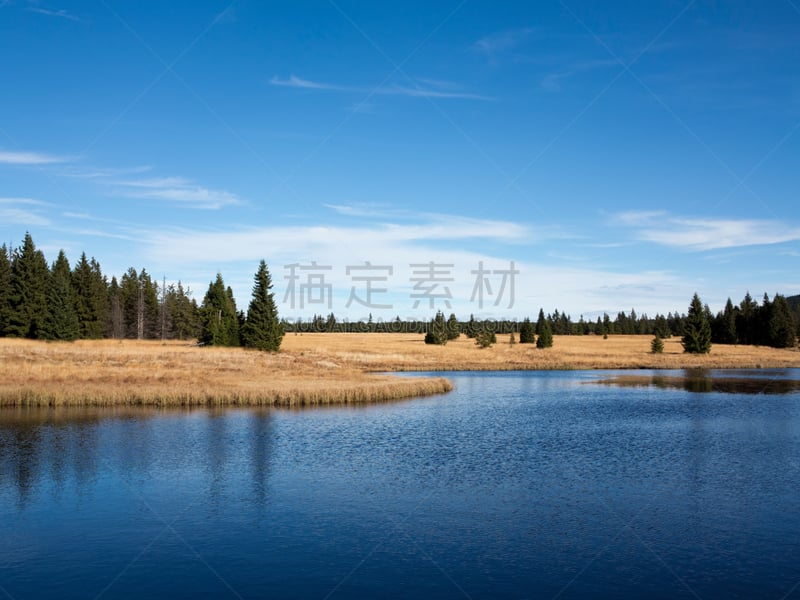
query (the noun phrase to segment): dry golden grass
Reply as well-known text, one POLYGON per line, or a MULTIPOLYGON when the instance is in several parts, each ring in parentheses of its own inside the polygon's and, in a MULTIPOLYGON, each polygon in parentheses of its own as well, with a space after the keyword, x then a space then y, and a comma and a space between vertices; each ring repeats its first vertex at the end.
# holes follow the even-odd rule
POLYGON ((452 386, 443 378, 404 378, 366 373, 360 369, 296 352, 271 354, 234 348, 199 348, 186 343, 174 343, 123 341, 82 341, 71 344, 2 339, 0 343, 0 406, 48 405, 52 406, 103 405, 243 405, 298 406, 376 402, 447 392, 452 386))
POLYGON ((556 337, 553 349, 540 350, 530 345, 508 344, 508 336, 499 336, 499 344, 482 350, 464 336, 444 346, 425 345, 421 334, 288 334, 278 354, 270 354, 236 348, 199 348, 184 342, 82 341, 72 344, 0 339, 0 406, 45 405, 240 405, 295 406, 366 403, 441 393, 452 389, 444 378, 402 378, 373 372, 455 370, 677 368, 773 368, 800 367, 800 351, 757 347, 715 345, 708 356, 685 355, 678 339, 665 340, 664 354, 650 354, 650 336, 566 336, 556 337))
POLYGON ((479 349, 472 340, 463 336, 445 346, 425 345, 421 334, 286 334, 281 350, 296 355, 312 356, 319 360, 331 361, 370 371, 439 370, 524 370, 653 368, 658 369, 691 368, 767 368, 800 367, 800 353, 797 349, 781 350, 763 347, 714 345, 709 355, 685 355, 679 338, 664 340, 664 353, 659 355, 650 354, 651 336, 610 336, 605 340, 600 336, 555 336, 553 348, 539 350, 531 344, 508 344, 509 335, 498 335, 498 343, 487 349, 479 349))

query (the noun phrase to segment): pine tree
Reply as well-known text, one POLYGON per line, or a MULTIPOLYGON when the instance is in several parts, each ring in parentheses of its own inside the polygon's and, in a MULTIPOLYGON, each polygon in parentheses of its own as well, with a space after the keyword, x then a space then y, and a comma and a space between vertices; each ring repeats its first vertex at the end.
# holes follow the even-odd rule
POLYGON ((6 331, 9 336, 20 337, 37 338, 43 321, 47 313, 47 300, 46 293, 49 276, 49 269, 45 258, 42 252, 36 249, 30 234, 26 233, 22 246, 15 251, 12 263, 10 287, 10 310, 6 331))
POLYGON ((447 326, 444 315, 441 311, 437 311, 434 319, 430 323, 424 340, 426 344, 444 345, 448 342, 447 330, 447 326))
POLYGON ((543 349, 548 348, 553 346, 553 337, 549 322, 545 320, 542 324, 540 331, 539 336, 536 343, 537 348, 543 349))
POLYGON ((682 339, 682 344, 686 353, 705 354, 710 352, 711 346, 711 328, 707 316, 707 312, 700 299, 697 293, 695 293, 690 305, 684 329, 684 335, 682 339))
POLYGON ((0 337, 5 336, 8 323, 11 306, 11 262, 8 249, 5 244, 0 249, 0 337))
POLYGON ((454 313, 451 313, 447 321, 446 326, 446 334, 448 340, 454 340, 459 338, 461 332, 460 329, 460 325, 454 313))
POLYGON ((662 340, 667 339, 671 337, 671 333, 667 319, 667 318, 662 315, 657 315, 654 321, 653 332, 654 334, 659 336, 662 340))
POLYGON ((196 302, 191 296, 191 290, 185 289, 179 280, 177 286, 173 285, 169 286, 166 295, 164 308, 167 313, 168 327, 171 338, 182 340, 197 338, 200 334, 199 310, 196 302))
POLYGON ((109 318, 109 303, 107 282, 102 274, 99 263, 93 258, 89 262, 84 252, 72 273, 72 285, 76 298, 76 310, 79 323, 79 337, 85 339, 98 339, 103 337, 109 318))
POLYGON ((789 348, 794 347, 796 340, 796 328, 790 308, 784 296, 776 294, 772 302, 772 309, 770 319, 768 325, 768 337, 769 345, 776 348, 789 348))
POLYGON ((546 319, 542 307, 540 309, 537 320, 535 331, 536 335, 541 335, 542 333, 544 323, 546 323, 546 319))
POLYGON ((40 338, 51 340, 74 341, 79 335, 79 323, 76 308, 76 300, 72 284, 70 265, 63 250, 61 250, 53 266, 47 290, 47 313, 41 327, 40 338))
POLYGON ((744 344, 754 344, 756 336, 754 331, 757 306, 748 291, 741 303, 739 311, 736 317, 736 330, 739 343, 744 344))
POLYGON ((736 319, 738 310, 734 307, 730 298, 728 298, 723 312, 718 314, 713 322, 712 329, 712 341, 723 344, 736 344, 737 340, 736 319))
POLYGON ((122 295, 121 289, 115 276, 113 276, 108 289, 108 301, 109 307, 106 334, 110 338, 121 339, 125 337, 125 328, 122 295))
POLYGON ((651 353, 656 354, 663 353, 664 348, 664 344, 662 338, 656 333, 651 343, 651 353))
POLYGON ((530 344, 535 343, 535 338, 534 327, 530 319, 526 317, 520 326, 519 337, 519 342, 522 344, 530 344))
POLYGON ((211 282, 200 309, 201 315, 201 327, 200 342, 207 345, 234 346, 239 346, 239 322, 235 302, 231 293, 229 293, 230 288, 226 289, 221 274, 218 273, 215 281, 211 282))
POLYGON ((261 260, 255 279, 252 295, 252 299, 249 306, 245 323, 242 329, 242 342, 244 346, 265 351, 278 351, 284 334, 284 329, 279 319, 274 294, 270 291, 272 287, 271 278, 265 261, 261 260))

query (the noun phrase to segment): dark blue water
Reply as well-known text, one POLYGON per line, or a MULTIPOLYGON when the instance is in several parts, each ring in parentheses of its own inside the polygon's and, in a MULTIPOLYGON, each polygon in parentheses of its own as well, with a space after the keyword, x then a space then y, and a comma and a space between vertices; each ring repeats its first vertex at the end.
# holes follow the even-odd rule
MULTIPOLYGON (((0 598, 321 598, 573 598, 577 597, 800 598, 800 393, 773 394, 694 393, 686 390, 592 384, 598 372, 448 374, 457 390, 444 396, 362 408, 296 411, 239 409, 179 411, 125 410, 0 410, 0 598)), ((798 371, 752 375, 800 379, 798 371)))

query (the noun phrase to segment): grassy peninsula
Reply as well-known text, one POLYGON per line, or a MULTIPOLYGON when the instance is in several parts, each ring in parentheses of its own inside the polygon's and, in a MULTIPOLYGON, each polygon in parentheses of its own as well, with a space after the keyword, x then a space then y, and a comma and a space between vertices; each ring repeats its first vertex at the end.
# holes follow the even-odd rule
POLYGON ((451 389, 450 383, 443 377, 403 378, 384 373, 394 371, 421 371, 551 369, 800 368, 800 350, 749 346, 715 345, 709 355, 685 354, 678 338, 666 339, 663 354, 650 354, 650 336, 556 336, 553 348, 539 349, 529 344, 510 344, 504 338, 490 348, 480 349, 465 335, 443 346, 426 345, 419 334, 324 334, 287 334, 280 352, 266 353, 238 348, 201 347, 185 342, 99 340, 58 343, 0 338, 0 406, 41 405, 62 406, 141 405, 230 405, 303 406, 369 403, 443 393, 451 389))

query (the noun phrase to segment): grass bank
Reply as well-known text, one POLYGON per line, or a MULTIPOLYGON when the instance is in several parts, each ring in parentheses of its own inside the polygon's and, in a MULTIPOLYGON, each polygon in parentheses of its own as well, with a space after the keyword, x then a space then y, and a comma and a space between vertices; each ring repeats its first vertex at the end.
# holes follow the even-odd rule
POLYGON ((678 339, 665 340, 664 354, 650 354, 650 336, 557 336, 553 348, 540 350, 528 345, 508 344, 508 336, 500 336, 499 343, 489 349, 479 349, 465 336, 444 346, 425 345, 420 334, 288 334, 278 354, 270 354, 236 348, 199 348, 185 342, 129 341, 80 341, 72 344, 0 339, 0 406, 89 406, 124 405, 189 406, 211 405, 310 406, 369 403, 444 393, 451 389, 450 383, 441 377, 402 378, 375 372, 404 371, 575 369, 782 368, 800 367, 800 351, 758 347, 715 345, 709 355, 685 355, 678 339))
POLYGON ((498 336, 498 343, 488 349, 479 349, 472 340, 464 336, 443 346, 425 345, 422 336, 417 334, 287 334, 282 347, 287 352, 369 371, 527 370, 606 369, 754 368, 777 368, 800 367, 800 352, 796 349, 776 349, 764 347, 714 345, 709 355, 685 355, 679 338, 664 340, 664 353, 655 355, 650 352, 651 336, 609 336, 606 340, 599 336, 555 336, 553 348, 540 349, 528 344, 509 344, 507 335, 498 336))
POLYGON ((334 364, 302 351, 271 354, 234 348, 200 348, 184 343, 142 341, 80 341, 72 344, 0 339, 0 406, 101 406, 124 405, 181 406, 247 405, 252 406, 303 406, 371 403, 448 392, 452 386, 445 378, 404 378, 366 373, 357 367, 334 364))

